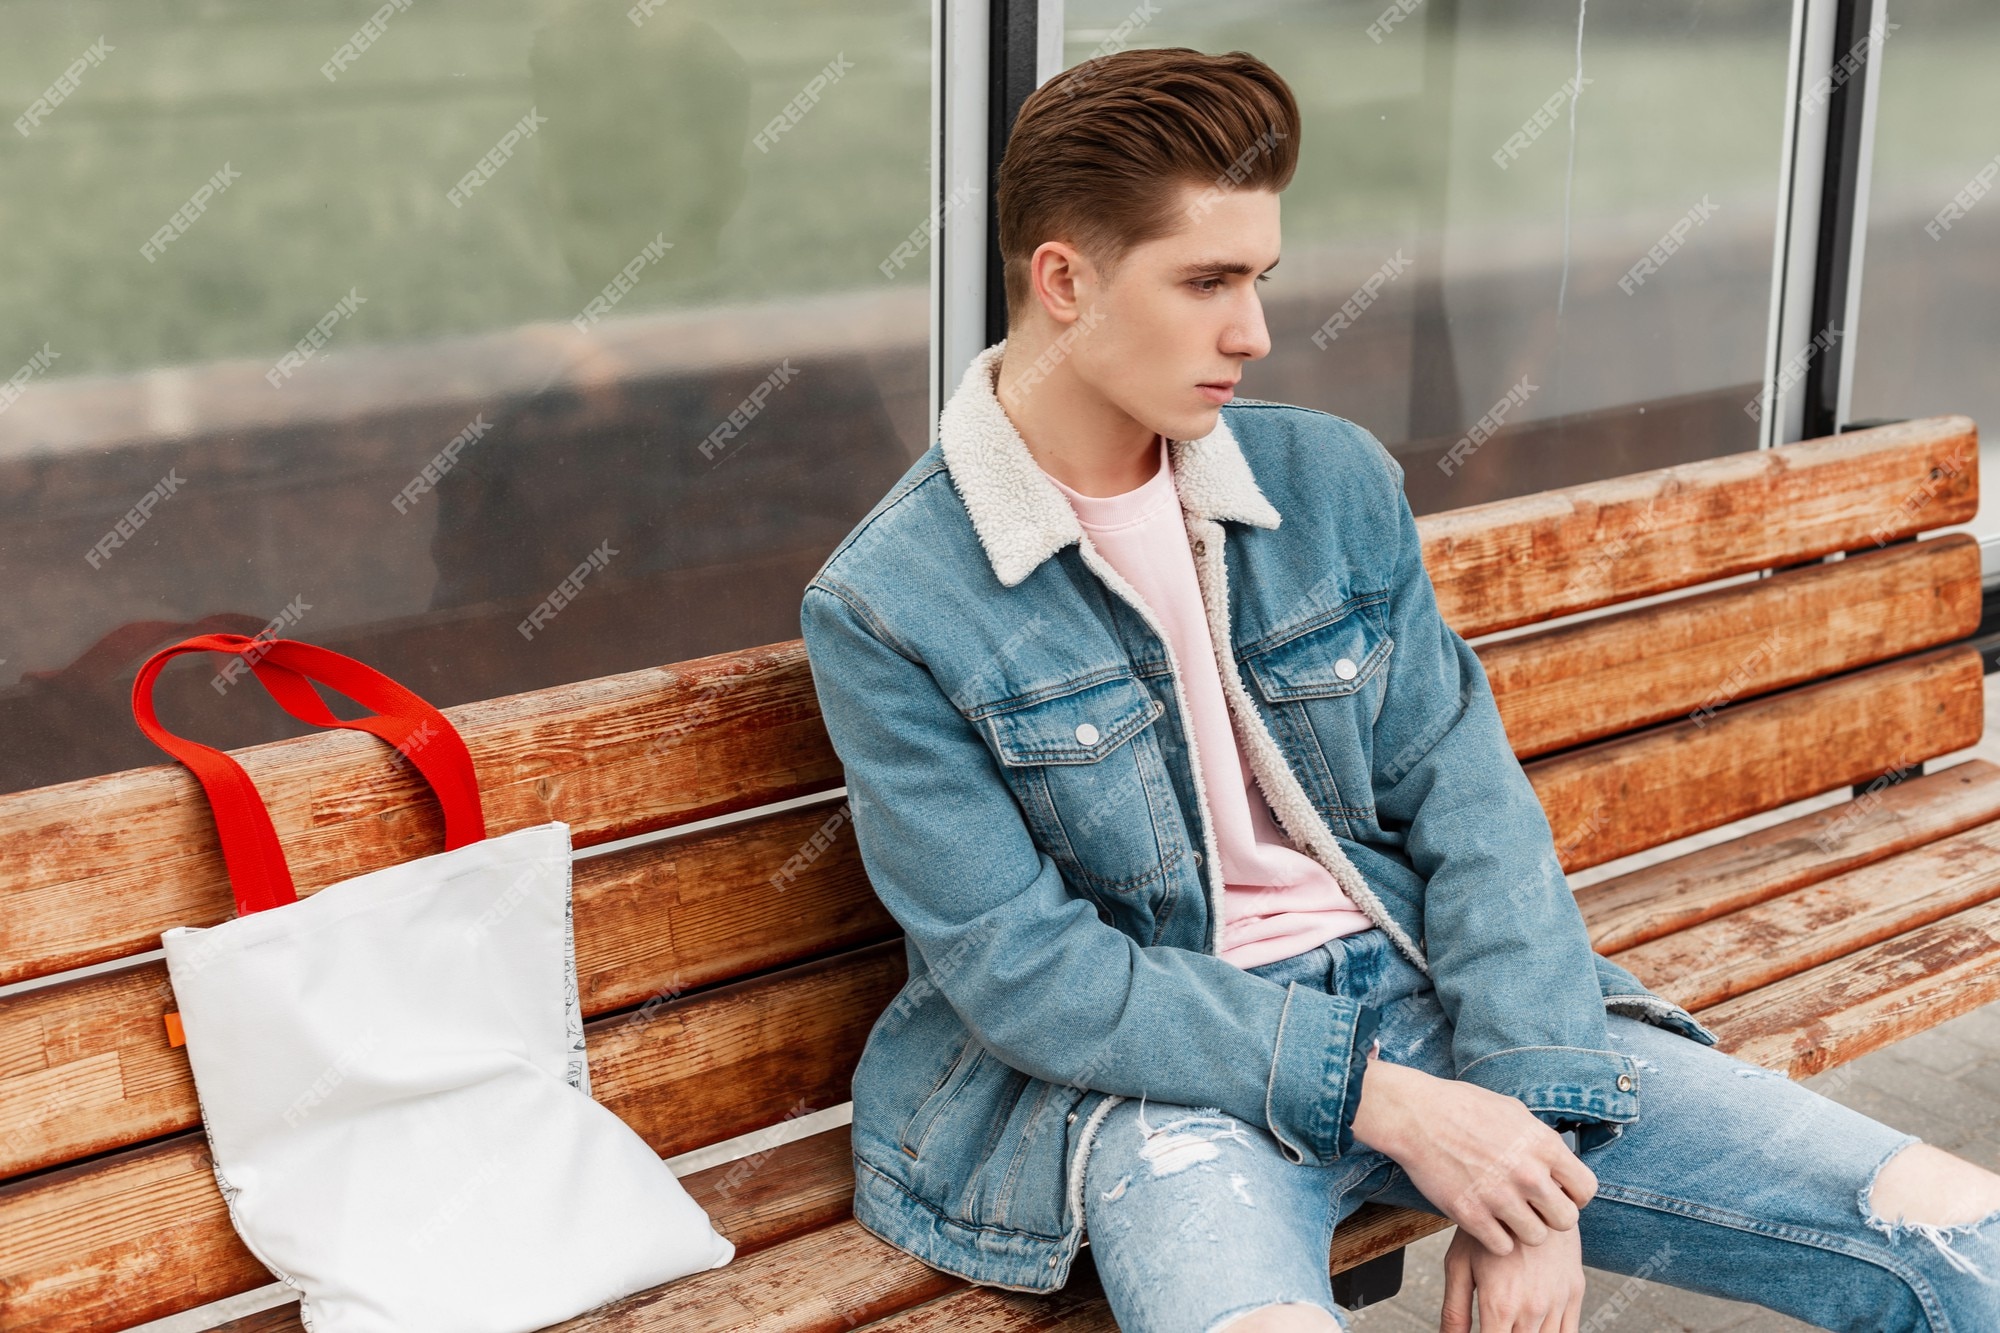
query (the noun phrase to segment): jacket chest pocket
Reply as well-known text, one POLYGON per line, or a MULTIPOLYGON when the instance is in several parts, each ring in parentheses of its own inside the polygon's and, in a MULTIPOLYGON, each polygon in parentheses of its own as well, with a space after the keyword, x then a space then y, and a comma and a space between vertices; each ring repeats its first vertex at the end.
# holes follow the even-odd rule
POLYGON ((1301 628, 1281 632, 1239 657, 1267 711, 1273 731, 1315 803, 1344 836, 1358 836, 1357 824, 1373 829, 1373 729, 1385 700, 1394 641, 1387 631, 1388 595, 1386 590, 1357 595, 1326 614, 1310 618, 1301 628))
POLYGON ((1019 798, 1038 846, 1052 857, 1072 883, 1092 897, 1108 917, 1140 908, 1147 919, 1164 911, 1164 888, 1188 851, 1186 838, 1175 833, 1181 822, 1153 725, 1166 709, 1131 675, 1119 675, 1025 703, 1003 703, 983 717, 1009 781, 1019 798))

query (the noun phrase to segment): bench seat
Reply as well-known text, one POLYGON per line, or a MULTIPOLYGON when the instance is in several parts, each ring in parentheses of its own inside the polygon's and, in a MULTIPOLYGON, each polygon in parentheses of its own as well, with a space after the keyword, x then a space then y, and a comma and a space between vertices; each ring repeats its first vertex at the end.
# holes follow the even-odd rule
MULTIPOLYGON (((1723 1049, 1796 1078, 1816 1075, 2000 996, 2000 767, 1975 758, 1926 774, 1921 762, 1975 745, 1984 728, 1977 543, 1963 533, 1913 539, 1976 512, 1976 432, 1966 417, 1938 417, 1625 477, 1423 518, 1427 566, 1447 620, 1475 644, 1571 874, 1818 796, 1851 798, 1578 889, 1594 945, 1717 1030, 1723 1049)), ((495 832, 561 817, 576 839, 576 938, 595 1094, 667 1157, 842 1104, 865 1034, 905 981, 901 934, 869 890, 798 641, 449 709, 472 750, 495 832)), ((117 1330, 269 1283, 230 1228, 208 1164, 183 1050, 167 1046, 160 1015, 174 1007, 162 964, 142 958, 167 926, 226 920, 232 905, 199 790, 183 770, 162 765, 0 798, 0 983, 105 967, 0 997, 0 1323, 9 1330, 117 1330)), ((1087 1261, 1063 1291, 1043 1298, 971 1286, 905 1256, 853 1222, 847 1129, 839 1126, 685 1176, 690 1191, 738 1248, 736 1259, 565 1323, 574 1330, 1112 1329, 1087 1261)), ((435 850, 440 824, 426 796, 367 737, 313 735, 236 752, 265 794, 303 895, 367 868, 435 850)), ((1331 1266, 1342 1273, 1449 1225, 1441 1216, 1368 1204, 1339 1228, 1331 1266)), ((290 1304, 223 1325, 234 1333, 299 1328, 290 1304)))

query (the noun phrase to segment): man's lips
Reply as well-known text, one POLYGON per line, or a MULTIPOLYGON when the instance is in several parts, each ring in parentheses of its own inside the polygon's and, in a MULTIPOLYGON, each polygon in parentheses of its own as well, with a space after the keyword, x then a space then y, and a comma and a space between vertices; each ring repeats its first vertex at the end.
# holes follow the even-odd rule
POLYGON ((1197 386, 1199 391, 1212 402, 1224 405, 1233 398, 1236 380, 1224 381, 1204 382, 1197 386))

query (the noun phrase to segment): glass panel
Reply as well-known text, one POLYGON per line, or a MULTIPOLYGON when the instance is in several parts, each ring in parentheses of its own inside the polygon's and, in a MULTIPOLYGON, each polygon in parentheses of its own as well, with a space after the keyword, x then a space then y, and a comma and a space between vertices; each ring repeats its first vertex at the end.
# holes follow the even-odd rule
POLYGON ((1274 351, 1247 369, 1244 396, 1293 402, 1347 416, 1372 430, 1405 464, 1412 507, 1425 513, 1757 447, 1759 425, 1745 408, 1758 396, 1765 353, 1781 169, 1791 6, 1786 0, 1750 0, 1723 8, 1691 0, 1592 8, 1543 0, 1277 0, 1228 7, 1185 0, 1069 0, 1065 61, 1127 46, 1190 46, 1210 52, 1243 49, 1267 61, 1290 82, 1304 115, 1299 172, 1283 196, 1284 262, 1262 290, 1274 351))
MULTIPOLYGON (((0 381, 0 791, 160 761, 129 720, 128 683, 147 652, 200 626, 304 638, 357 655, 445 705, 796 637, 803 582, 928 442, 928 261, 888 262, 928 213, 930 7, 926 1, 404 0, 279 8, 247 2, 94 5, 32 0, 11 7, 0 78, 15 129, 0 138, 0 381)), ((162 684, 162 714, 192 735, 232 746, 288 733, 257 687, 234 690, 214 659, 175 667, 162 684)))
MULTIPOLYGON (((1990 479, 2000 452, 2000 378, 1993 365, 2000 343, 2000 111, 2000 90, 1990 73, 2000 54, 2000 13, 1983 0, 1896 0, 1881 46, 1881 77, 1850 415, 1857 421, 1965 413, 1983 426, 1982 468, 1990 479)), ((1973 522, 1958 527, 1985 536, 2000 533, 2000 507, 1989 479, 1973 522)))

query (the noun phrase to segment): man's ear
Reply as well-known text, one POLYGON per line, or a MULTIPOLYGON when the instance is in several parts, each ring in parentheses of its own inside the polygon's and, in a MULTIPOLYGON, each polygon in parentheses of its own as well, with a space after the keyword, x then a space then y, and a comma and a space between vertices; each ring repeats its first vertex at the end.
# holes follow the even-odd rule
POLYGON ((1028 262, 1031 291, 1035 300, 1054 322, 1068 328, 1080 315, 1084 286, 1094 284, 1095 272, 1088 260, 1075 247, 1064 241, 1051 240, 1041 243, 1031 255, 1028 262))

